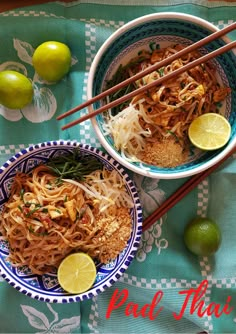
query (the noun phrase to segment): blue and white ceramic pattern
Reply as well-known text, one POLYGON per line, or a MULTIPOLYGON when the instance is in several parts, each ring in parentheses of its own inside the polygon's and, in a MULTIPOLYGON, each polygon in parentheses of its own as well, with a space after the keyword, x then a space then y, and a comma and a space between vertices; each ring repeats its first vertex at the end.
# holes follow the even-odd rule
MULTIPOLYGON (((119 65, 127 63, 129 59, 136 55, 139 50, 149 48, 150 43, 155 43, 160 45, 160 47, 165 47, 174 43, 179 43, 187 45, 195 42, 207 36, 211 33, 218 30, 215 26, 204 20, 191 15, 179 13, 157 13, 144 16, 134 20, 128 23, 113 33, 101 47, 96 56, 91 67, 88 80, 88 99, 100 93, 104 90, 106 81, 112 77, 119 65)), ((194 154, 187 163, 173 168, 162 168, 137 162, 133 163, 128 161, 115 149, 113 140, 111 136, 105 134, 103 127, 105 120, 104 115, 100 114, 92 119, 92 123, 100 141, 103 146, 113 158, 117 160, 127 168, 139 174, 155 178, 170 179, 185 177, 198 173, 210 167, 216 163, 228 153, 236 145, 236 83, 235 79, 236 75, 236 56, 234 52, 230 51, 214 59, 214 63, 217 69, 217 73, 218 79, 223 85, 231 87, 232 93, 227 97, 225 102, 218 106, 219 112, 228 118, 232 127, 232 132, 230 140, 226 146, 221 149, 209 152, 205 152, 195 149, 194 154)), ((220 47, 229 42, 227 36, 210 43, 200 50, 203 53, 210 52, 220 47)), ((94 109, 98 109, 102 103, 101 101, 94 104, 94 109)))
POLYGON ((82 301, 93 297, 110 287, 124 272, 130 264, 138 247, 142 231, 142 211, 137 191, 134 184, 122 166, 119 165, 113 158, 99 150, 88 145, 67 141, 55 141, 51 142, 47 142, 32 146, 18 153, 7 161, 0 169, 0 181, 1 185, 0 194, 0 210, 2 211, 4 204, 9 196, 11 184, 17 171, 27 172, 40 163, 46 162, 50 157, 59 155, 71 151, 79 145, 81 154, 89 154, 100 160, 105 166, 109 170, 115 169, 123 177, 128 192, 132 198, 134 205, 131 213, 132 217, 132 233, 126 248, 119 254, 115 260, 105 265, 101 264, 97 264, 97 275, 96 280, 92 288, 86 292, 77 295, 73 295, 65 292, 58 283, 56 272, 40 275, 32 274, 28 267, 14 268, 6 259, 9 252, 8 243, 0 240, 0 273, 7 282, 16 289, 24 294, 41 301, 57 303, 66 303, 82 301))

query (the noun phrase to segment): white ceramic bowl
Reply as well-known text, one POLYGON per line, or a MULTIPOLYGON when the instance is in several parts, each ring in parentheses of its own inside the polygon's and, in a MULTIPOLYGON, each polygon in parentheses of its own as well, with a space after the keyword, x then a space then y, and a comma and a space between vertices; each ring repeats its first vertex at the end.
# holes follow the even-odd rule
MULTIPOLYGON (((149 42, 154 42, 164 47, 174 43, 186 44, 187 45, 195 42, 218 30, 215 26, 204 20, 194 16, 178 13, 157 13, 141 17, 129 22, 113 33, 100 48, 93 62, 89 73, 87 91, 88 99, 102 92, 105 88, 106 83, 113 75, 120 64, 124 64, 141 49, 148 48, 149 42)), ((214 60, 219 78, 225 86, 231 87, 232 93, 228 95, 225 101, 220 108, 220 113, 230 120, 232 131, 231 137, 227 145, 217 151, 199 152, 186 163, 173 168, 164 168, 137 162, 130 162, 121 156, 120 152, 116 150, 112 137, 105 134, 103 124, 107 121, 103 114, 98 115, 92 119, 92 124, 101 144, 114 159, 130 170, 139 174, 154 178, 171 179, 187 177, 200 172, 208 168, 216 163, 228 153, 236 145, 236 124, 235 120, 236 114, 236 57, 234 52, 230 51, 214 60)), ((202 52, 209 52, 229 42, 228 37, 223 37, 203 47, 202 52)), ((94 109, 98 109, 102 105, 101 101, 94 103, 94 109)), ((93 107, 89 107, 89 112, 93 111, 93 107)))
POLYGON ((79 146, 81 154, 90 155, 101 161, 104 166, 110 170, 115 169, 122 177, 125 183, 126 188, 132 199, 134 206, 131 211, 132 223, 132 230, 130 238, 125 249, 119 254, 115 260, 110 261, 107 265, 97 263, 97 276, 94 285, 86 292, 76 295, 66 293, 60 286, 58 282, 56 273, 52 272, 42 275, 32 274, 28 267, 25 266, 17 268, 12 267, 7 258, 9 251, 8 243, 0 239, 0 274, 9 284, 22 293, 33 298, 41 301, 57 303, 65 303, 78 302, 95 296, 111 286, 124 272, 130 264, 138 247, 142 231, 142 212, 138 194, 132 181, 125 171, 123 167, 108 155, 91 146, 68 141, 54 141, 52 142, 47 142, 32 146, 18 153, 7 161, 0 169, 0 182, 1 186, 0 195, 0 212, 2 212, 3 207, 9 196, 10 192, 10 187, 17 171, 28 172, 34 167, 41 163, 47 162, 49 158, 72 152, 75 147, 79 146))

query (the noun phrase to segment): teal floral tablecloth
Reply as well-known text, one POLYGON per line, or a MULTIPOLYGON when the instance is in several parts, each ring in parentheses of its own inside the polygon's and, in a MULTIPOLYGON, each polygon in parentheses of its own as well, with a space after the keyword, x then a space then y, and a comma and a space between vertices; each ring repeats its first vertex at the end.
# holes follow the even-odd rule
MULTIPOLYGON (((92 300, 70 304, 49 304, 34 300, 21 294, 0 277, 0 333, 154 333, 158 334, 179 333, 198 333, 204 330, 209 333, 236 333, 236 160, 234 156, 220 168, 143 234, 139 249, 134 260, 129 268, 115 285, 92 300), (186 224, 196 216, 208 216, 216 220, 222 231, 222 245, 214 257, 196 257, 187 251, 183 242, 183 231, 186 224), (193 299, 195 295, 195 305, 191 304, 193 299), (180 313, 186 302, 187 306, 180 313)), ((24 147, 43 141, 62 139, 74 139, 100 148, 99 143, 89 121, 62 132, 60 127, 69 120, 56 121, 57 116, 74 106, 86 100, 86 87, 89 68, 98 49, 111 33, 128 21, 142 15, 157 12, 172 11, 188 13, 204 18, 221 28, 233 22, 236 18, 236 3, 184 0, 162 1, 158 0, 134 1, 111 0, 97 1, 82 0, 69 3, 57 2, 22 8, 6 12, 0 14, 0 70, 9 69, 18 69, 33 80, 35 96, 33 105, 20 110, 6 112, 0 105, 0 164, 24 147), (46 85, 40 81, 32 66, 31 56, 36 46, 47 40, 57 40, 67 43, 74 55, 70 74, 58 84, 46 85)), ((138 188, 145 217, 186 180, 156 180, 134 175, 134 180, 138 188)), ((236 33, 232 32, 229 36, 235 40, 236 33)))

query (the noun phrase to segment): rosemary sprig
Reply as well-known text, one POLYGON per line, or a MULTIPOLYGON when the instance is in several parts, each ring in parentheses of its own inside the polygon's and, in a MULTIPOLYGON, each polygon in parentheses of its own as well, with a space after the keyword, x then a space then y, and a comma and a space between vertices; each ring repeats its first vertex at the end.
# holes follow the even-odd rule
POLYGON ((59 183, 61 183, 63 178, 67 178, 76 180, 80 181, 84 179, 84 176, 89 174, 94 171, 102 168, 102 163, 93 156, 86 155, 82 155, 78 146, 72 152, 67 154, 51 158, 47 163, 47 165, 50 169, 52 173, 58 176, 57 181, 59 183))

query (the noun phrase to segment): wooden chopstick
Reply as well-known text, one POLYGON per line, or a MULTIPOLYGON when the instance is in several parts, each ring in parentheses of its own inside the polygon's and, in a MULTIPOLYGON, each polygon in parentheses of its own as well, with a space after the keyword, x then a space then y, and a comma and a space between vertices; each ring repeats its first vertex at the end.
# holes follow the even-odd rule
POLYGON ((71 122, 63 126, 61 130, 64 130, 81 123, 88 119, 89 119, 97 115, 126 101, 132 98, 137 95, 142 93, 152 88, 161 84, 165 81, 169 80, 192 68, 220 55, 221 54, 226 52, 236 47, 236 41, 233 41, 220 48, 197 59, 181 67, 174 71, 169 73, 164 76, 159 78, 154 81, 131 92, 109 103, 108 103, 94 111, 83 116, 78 119, 71 122))
POLYGON ((236 21, 228 26, 218 31, 213 33, 210 35, 188 46, 181 50, 177 53, 153 65, 131 77, 123 81, 123 82, 104 91, 98 95, 83 103, 76 107, 57 117, 58 121, 74 113, 75 112, 80 110, 109 95, 123 87, 128 85, 133 82, 162 67, 167 65, 173 61, 199 48, 228 33, 236 28, 236 21))
POLYGON ((217 163, 211 167, 204 171, 200 173, 193 176, 187 181, 175 192, 165 201, 149 216, 144 220, 143 225, 143 231, 147 230, 150 227, 173 207, 184 197, 192 190, 203 180, 213 172, 234 153, 236 153, 236 147, 234 147, 228 154, 217 163))
POLYGON ((233 41, 218 49, 201 57, 166 75, 156 80, 129 93, 124 96, 113 101, 90 113, 86 115, 63 126, 62 129, 63 130, 67 129, 95 116, 126 101, 134 97, 135 96, 144 92, 151 88, 161 84, 165 81, 169 80, 192 68, 205 62, 215 57, 236 47, 236 41, 233 41))
MULTIPOLYGON (((138 73, 115 86, 105 91, 89 100, 57 117, 57 120, 60 120, 88 106, 121 88, 162 67, 165 66, 174 60, 192 51, 197 49, 206 44, 211 42, 216 39, 235 29, 236 27, 236 21, 230 25, 208 36, 189 46, 158 63, 151 66, 145 70, 138 73)), ((182 71, 178 72, 174 72, 170 73, 172 77, 165 76, 161 78, 156 81, 151 87, 147 85, 137 90, 130 93, 131 95, 127 94, 126 96, 121 98, 114 101, 112 105, 108 104, 87 115, 81 118, 62 127, 63 130, 80 123, 106 110, 124 102, 136 95, 148 89, 149 89, 155 85, 160 84, 165 80, 167 80, 197 65, 193 62, 187 65, 193 64, 194 65, 187 68, 181 67, 182 71)), ((219 55, 224 52, 228 51, 234 47, 233 41, 229 46, 224 49, 224 47, 214 51, 212 56, 201 61, 197 64, 205 62, 210 59, 219 55)))

